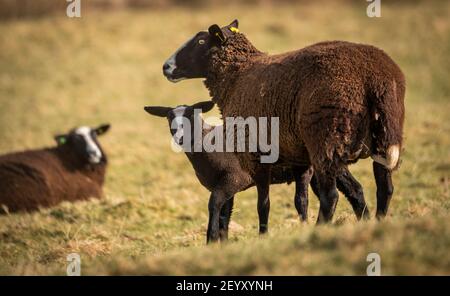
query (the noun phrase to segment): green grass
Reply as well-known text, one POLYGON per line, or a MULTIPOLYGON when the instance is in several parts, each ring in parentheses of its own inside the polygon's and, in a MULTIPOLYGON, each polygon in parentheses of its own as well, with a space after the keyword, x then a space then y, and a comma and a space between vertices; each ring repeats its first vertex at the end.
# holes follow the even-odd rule
MULTIPOLYGON (((100 12, 88 11, 80 20, 57 16, 34 20, 19 20, 0 23, 0 153, 52 145, 52 136, 77 125, 110 122, 113 129, 100 140, 110 159, 104 200, 65 204, 32 214, 16 214, 0 217, 0 274, 65 274, 67 253, 78 252, 82 255, 82 274, 365 274, 367 253, 378 252, 381 256, 383 274, 450 274, 449 192, 450 174, 450 88, 448 84, 450 67, 449 14, 450 4, 444 0, 395 4, 382 2, 382 18, 372 19, 365 16, 366 3, 344 2, 270 6, 233 6, 216 9, 212 7, 192 10, 179 8, 161 10, 100 12), (235 18, 239 18, 241 29, 259 49, 274 53, 300 48, 318 41, 337 39, 373 44, 382 48, 398 62, 407 77, 405 147, 401 169, 394 174, 395 192, 388 218, 383 222, 356 222, 349 205, 342 196, 332 225, 317 227, 313 226, 318 210, 318 200, 311 194, 309 225, 300 225, 293 202, 294 186, 280 185, 271 187, 270 235, 259 238, 257 232, 256 194, 254 188, 237 195, 230 242, 220 246, 205 246, 208 193, 198 182, 185 156, 171 151, 167 121, 146 115, 143 105, 174 105, 191 103, 209 98, 200 79, 171 84, 161 74, 162 63, 186 39, 212 23, 226 24, 235 18)), ((370 210, 375 211, 375 188, 369 159, 351 167, 351 171, 363 185, 370 210)))

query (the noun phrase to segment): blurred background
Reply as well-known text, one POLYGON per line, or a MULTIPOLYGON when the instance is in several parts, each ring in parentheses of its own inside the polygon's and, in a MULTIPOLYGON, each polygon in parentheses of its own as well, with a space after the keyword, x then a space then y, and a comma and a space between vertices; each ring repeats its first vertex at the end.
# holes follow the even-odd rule
MULTIPOLYGON (((353 5, 370 5, 359 0, 332 0, 330 1, 322 0, 317 1, 311 0, 220 0, 130 0, 83 0, 83 12, 95 10, 109 10, 132 9, 169 9, 174 7, 197 8, 202 8, 223 7, 229 5, 245 5, 249 6, 268 5, 281 5, 301 3, 304 4, 318 2, 323 5, 330 2, 344 2, 349 3, 353 2, 353 5)), ((46 16, 52 14, 57 14, 65 11, 69 2, 61 0, 0 0, 1 15, 2 19, 46 16)), ((421 0, 404 0, 390 1, 386 0, 382 4, 403 3, 416 4, 421 0)))
MULTIPOLYGON (((450 172, 450 86, 449 1, 381 1, 381 18, 369 18, 366 13, 368 1, 321 1, 219 0, 208 1, 154 0, 81 0, 81 18, 68 18, 65 12, 69 2, 61 0, 0 0, 0 154, 53 145, 52 136, 79 125, 113 124, 111 131, 100 140, 110 160, 104 200, 62 205, 31 214, 17 214, 0 217, 0 274, 61 274, 65 272, 66 254, 74 252, 82 254, 83 274, 365 274, 367 252, 379 252, 383 262, 383 274, 450 274, 449 190, 450 172), (293 201, 294 185, 271 186, 270 234, 262 240, 257 237, 256 191, 251 189, 237 195, 230 241, 219 253, 214 246, 204 246, 209 193, 198 182, 186 157, 171 150, 169 129, 166 120, 151 117, 142 110, 145 105, 173 106, 192 103, 210 98, 200 79, 171 84, 162 75, 162 63, 188 38, 215 23, 225 25, 238 18, 241 30, 258 49, 274 54, 296 49, 325 40, 344 40, 375 45, 386 51, 400 66, 406 75, 407 85, 406 97, 405 148, 401 168, 394 176, 395 191, 388 219, 380 224, 373 221, 356 223, 348 202, 341 196, 333 226, 314 227, 318 209, 317 199, 310 193, 310 216, 308 225, 299 223, 293 201)), ((375 189, 370 160, 352 166, 351 170, 363 186, 370 210, 375 213, 375 189)))

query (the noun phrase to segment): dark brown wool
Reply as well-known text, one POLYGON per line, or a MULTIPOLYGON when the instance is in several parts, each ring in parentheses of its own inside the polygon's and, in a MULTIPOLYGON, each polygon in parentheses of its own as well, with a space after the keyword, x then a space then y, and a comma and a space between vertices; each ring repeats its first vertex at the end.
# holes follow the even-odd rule
MULTIPOLYGON (((211 192, 219 185, 228 195, 232 195, 255 185, 253 177, 243 170, 240 166, 239 160, 234 152, 186 152, 186 155, 191 163, 201 184, 211 192)), ((279 184, 286 183, 290 184, 294 180, 292 169, 281 167, 276 167, 272 170, 271 177, 271 184, 279 184)), ((205 127, 202 131, 202 139, 216 127, 206 124, 200 117, 201 124, 205 127)), ((190 120, 192 128, 194 125, 194 120, 191 116, 190 120)), ((225 151, 226 147, 224 142, 223 150, 225 151)))
POLYGON ((101 198, 106 166, 106 162, 94 165, 88 164, 83 164, 78 160, 69 147, 63 146, 57 146, 59 147, 13 153, 0 156, 0 205, 5 205, 10 212, 25 211, 31 211, 36 210, 40 207, 48 207, 53 206, 63 201, 68 201, 85 200, 92 197, 101 198))
MULTIPOLYGON (((322 42, 299 50, 277 55, 268 55, 257 50, 242 33, 230 35, 222 49, 213 52, 205 82, 213 101, 218 105, 223 117, 250 116, 279 117, 280 127, 280 158, 284 161, 292 163, 311 162, 319 171, 335 170, 360 158, 365 158, 372 154, 378 154, 385 157, 386 151, 392 144, 402 146, 402 133, 404 117, 404 106, 405 80, 401 71, 388 55, 381 50, 372 46, 340 41, 322 42)), ((247 153, 238 153, 242 164, 248 170, 254 170, 255 163, 247 153)))

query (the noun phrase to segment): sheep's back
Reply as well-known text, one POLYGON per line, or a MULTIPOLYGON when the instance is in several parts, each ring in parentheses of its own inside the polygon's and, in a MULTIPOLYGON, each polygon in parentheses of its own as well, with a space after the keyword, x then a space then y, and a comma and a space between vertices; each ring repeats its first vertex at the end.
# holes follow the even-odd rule
POLYGON ((46 207, 56 204, 57 200, 53 194, 52 189, 49 183, 46 171, 41 169, 43 163, 33 157, 29 158, 21 153, 0 157, 0 204, 6 206, 10 212, 23 211, 29 211, 36 210, 39 206, 46 207))
POLYGON ((78 169, 69 167, 57 154, 54 149, 43 149, 7 154, 0 157, 0 204, 5 204, 10 212, 21 211, 33 211, 40 207, 48 207, 53 206, 63 201, 68 201, 85 200, 91 197, 102 197, 102 189, 100 184, 86 176, 78 169))
MULTIPOLYGON (((262 55, 257 57, 237 73, 232 87, 227 88, 227 93, 222 94, 223 102, 219 105, 225 117, 249 116, 262 117, 279 117, 280 129, 280 157, 287 162, 308 163, 311 157, 307 154, 314 154, 318 151, 307 151, 304 142, 306 136, 314 140, 319 151, 323 147, 327 154, 339 153, 344 154, 351 154, 360 148, 363 139, 369 137, 367 133, 369 121, 368 106, 369 94, 379 91, 382 84, 402 77, 398 66, 381 50, 371 46, 339 41, 321 43, 296 51, 274 56, 262 55)), ((245 166, 249 166, 255 159, 248 153, 241 157, 245 166)))
MULTIPOLYGON (((359 155, 370 154, 368 150, 372 147, 371 122, 374 116, 372 112, 373 106, 379 104, 381 95, 391 92, 392 85, 404 86, 404 78, 402 72, 392 59, 381 50, 373 46, 343 42, 325 42, 305 48, 306 60, 311 63, 302 63, 313 69, 312 74, 305 80, 299 97, 300 105, 299 122, 303 140, 308 142, 308 149, 311 159, 315 159, 315 167, 329 169, 330 165, 338 163, 343 164, 351 162, 359 155)), ((403 94, 400 99, 395 97, 383 99, 392 102, 398 110, 398 116, 403 118, 403 94)))

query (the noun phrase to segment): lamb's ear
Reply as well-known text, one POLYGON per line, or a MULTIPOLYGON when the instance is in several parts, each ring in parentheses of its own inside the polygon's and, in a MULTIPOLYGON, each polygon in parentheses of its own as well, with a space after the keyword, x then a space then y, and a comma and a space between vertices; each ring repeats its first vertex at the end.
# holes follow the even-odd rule
POLYGON ((143 108, 145 111, 152 115, 160 117, 167 117, 168 113, 173 109, 169 107, 151 106, 147 106, 143 108))
POLYGON ((58 146, 63 145, 66 143, 67 143, 67 136, 65 135, 57 135, 55 136, 54 137, 54 138, 58 146))
POLYGON ((218 44, 222 45, 226 40, 226 38, 221 29, 217 24, 214 24, 209 27, 208 31, 213 41, 214 41, 218 44))
POLYGON ((104 124, 94 129, 95 132, 98 136, 103 134, 107 132, 110 129, 111 125, 109 124, 104 124))
POLYGON ((211 110, 214 106, 214 102, 210 101, 202 101, 204 102, 200 102, 193 105, 192 106, 193 109, 201 109, 203 114, 211 110))

